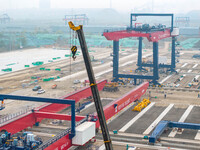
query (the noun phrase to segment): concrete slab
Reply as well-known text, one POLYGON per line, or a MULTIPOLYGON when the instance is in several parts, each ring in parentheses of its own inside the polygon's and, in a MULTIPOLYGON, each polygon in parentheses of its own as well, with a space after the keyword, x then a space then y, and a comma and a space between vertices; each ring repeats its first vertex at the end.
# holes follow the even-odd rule
MULTIPOLYGON (((178 122, 184 122, 190 113, 194 106, 192 105, 190 105, 181 117, 178 122)), ((177 130, 172 130, 168 136, 169 137, 175 137, 175 136, 177 132, 177 130)))
POLYGON ((149 110, 148 113, 146 113, 131 126, 124 132, 129 133, 142 134, 149 126, 163 111, 166 107, 159 106, 155 106, 149 110))
MULTIPOLYGON (((199 116, 200 112, 200 107, 198 107, 194 106, 192 110, 186 119, 185 122, 191 123, 195 123, 200 124, 200 120, 199 116)), ((178 134, 175 136, 178 137, 186 139, 195 139, 195 137, 197 137, 197 141, 199 136, 198 135, 197 136, 198 132, 199 131, 195 130, 184 129, 184 132, 183 130, 182 135, 178 134)))
POLYGON ((194 139, 196 135, 198 130, 186 129, 183 130, 183 131, 179 133, 179 131, 175 136, 175 138, 186 139, 194 140, 194 139))
POLYGON ((154 102, 150 104, 138 114, 124 126, 118 131, 123 132, 124 132, 131 126, 140 118, 151 108, 154 106, 155 102, 154 102))
POLYGON ((157 118, 143 133, 144 135, 148 135, 157 125, 162 119, 170 110, 174 105, 175 104, 170 104, 157 118))
POLYGON ((128 122, 138 114, 140 113, 138 112, 136 112, 132 111, 133 107, 130 107, 129 109, 122 114, 116 119, 109 123, 108 127, 109 129, 109 131, 118 130, 122 128, 126 123, 127 125, 127 121, 128 122))
MULTIPOLYGON (((173 107, 162 120, 166 120, 173 121, 177 122, 185 111, 187 109, 181 108, 177 108, 173 107)), ((169 133, 173 130, 171 129, 170 129, 165 133, 163 133, 161 137, 168 137, 169 133)))
POLYGON ((175 121, 175 122, 179 121, 179 119, 185 111, 187 109, 181 108, 177 108, 173 107, 166 115, 162 120, 166 120, 175 121))

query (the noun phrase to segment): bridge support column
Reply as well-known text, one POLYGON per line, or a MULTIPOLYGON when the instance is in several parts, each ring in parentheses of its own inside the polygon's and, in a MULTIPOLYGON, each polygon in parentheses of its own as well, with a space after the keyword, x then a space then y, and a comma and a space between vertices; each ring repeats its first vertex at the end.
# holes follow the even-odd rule
POLYGON ((138 69, 141 68, 142 68, 142 42, 143 38, 141 37, 139 37, 139 41, 138 52, 138 59, 137 63, 138 69))
POLYGON ((159 75, 158 68, 159 70, 158 59, 159 59, 158 56, 158 42, 153 42, 153 83, 154 85, 158 84, 158 81, 157 80, 159 79, 159 75))
POLYGON ((113 41, 113 81, 118 81, 118 75, 119 61, 119 41, 113 41))
POLYGON ((175 45, 176 37, 172 37, 172 46, 171 50, 172 48, 171 55, 171 72, 175 72, 176 63, 175 60, 175 45))

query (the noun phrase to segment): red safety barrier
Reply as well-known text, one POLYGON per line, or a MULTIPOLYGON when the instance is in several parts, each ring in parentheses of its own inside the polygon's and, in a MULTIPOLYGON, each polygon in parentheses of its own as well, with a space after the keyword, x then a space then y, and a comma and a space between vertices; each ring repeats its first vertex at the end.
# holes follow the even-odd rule
MULTIPOLYGON (((114 101, 113 101, 104 107, 104 112, 106 120, 110 119, 113 116, 126 107, 133 102, 140 99, 140 97, 144 94, 145 94, 146 91, 149 85, 149 82, 146 82, 138 86, 126 94, 124 95, 120 98, 114 101)), ((99 127, 100 126, 99 121, 96 122, 96 127, 99 127)), ((96 112, 94 115, 97 116, 96 112)))
POLYGON ((14 134, 25 129, 29 127, 31 127, 36 123, 36 119, 34 115, 35 114, 31 112, 31 113, 26 114, 14 119, 10 120, 10 122, 6 122, 5 126, 4 124, 0 127, 0 131, 4 129, 5 130, 6 130, 12 134, 14 134))
POLYGON ((73 140, 69 139, 69 134, 65 136, 60 139, 49 146, 50 147, 45 148, 45 150, 65 150, 69 149, 72 145, 72 141, 73 140))

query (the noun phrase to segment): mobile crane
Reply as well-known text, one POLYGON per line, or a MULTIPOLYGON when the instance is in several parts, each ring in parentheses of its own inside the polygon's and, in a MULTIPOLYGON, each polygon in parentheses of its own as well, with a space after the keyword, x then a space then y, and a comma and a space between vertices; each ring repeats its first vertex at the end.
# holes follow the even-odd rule
MULTIPOLYGON (((106 150, 113 150, 112 145, 112 144, 108 130, 104 113, 102 104, 100 98, 99 93, 96 82, 93 71, 89 54, 83 31, 83 27, 84 26, 80 25, 77 27, 76 28, 72 22, 68 22, 69 26, 72 30, 76 31, 76 32, 78 36, 81 48, 87 72, 90 83, 91 90, 92 92, 95 105, 102 132, 105 145, 106 150)), ((74 45, 71 50, 72 50, 73 56, 72 55, 73 59, 77 58, 75 56, 75 50, 74 45)))

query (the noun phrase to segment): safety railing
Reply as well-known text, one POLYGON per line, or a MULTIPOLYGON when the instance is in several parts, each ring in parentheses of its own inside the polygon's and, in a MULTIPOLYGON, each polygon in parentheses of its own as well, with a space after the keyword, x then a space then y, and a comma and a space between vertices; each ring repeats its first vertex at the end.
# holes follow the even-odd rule
POLYGON ((0 117, 0 125, 8 121, 18 117, 29 112, 33 109, 35 108, 32 106, 30 107, 28 107, 18 112, 10 114, 2 115, 0 117))
MULTIPOLYGON (((43 143, 37 150, 43 150, 51 145, 60 139, 68 134, 70 134, 71 128, 70 128, 66 130, 61 132, 61 133, 58 134, 54 137, 43 143)), ((77 126, 85 122, 86 120, 87 122, 87 118, 84 118, 84 119, 76 123, 76 127, 77 126)))
POLYGON ((54 137, 46 141, 46 142, 39 146, 40 147, 36 150, 43 150, 51 145, 63 137, 70 133, 71 129, 72 128, 70 128, 66 130, 61 132, 61 133, 58 134, 54 137))

